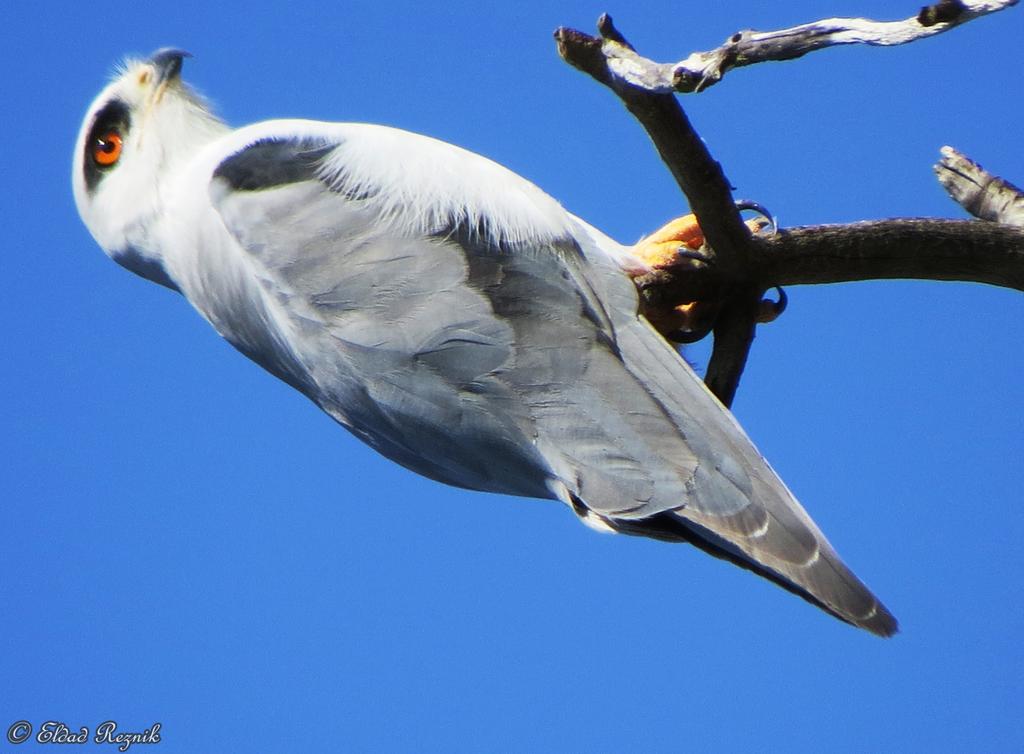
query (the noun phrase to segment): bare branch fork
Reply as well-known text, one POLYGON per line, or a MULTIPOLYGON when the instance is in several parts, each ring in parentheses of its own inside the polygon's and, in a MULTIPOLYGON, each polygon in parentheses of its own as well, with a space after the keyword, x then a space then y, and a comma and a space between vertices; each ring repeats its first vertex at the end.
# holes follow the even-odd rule
POLYGON ((916 16, 901 21, 881 22, 859 18, 831 18, 776 31, 762 32, 747 30, 737 32, 715 50, 693 53, 678 63, 656 63, 640 56, 626 45, 619 49, 606 49, 609 66, 623 81, 653 92, 666 93, 674 91, 682 93, 698 92, 719 82, 729 70, 764 62, 790 60, 827 47, 851 44, 865 44, 873 46, 891 46, 904 44, 945 32, 970 20, 999 11, 1017 4, 1018 0, 971 1, 967 0, 941 0, 933 5, 922 8, 916 16))
POLYGON ((878 22, 861 19, 830 19, 774 32, 738 32, 717 50, 694 54, 676 64, 659 64, 639 56, 605 14, 598 22, 599 38, 565 27, 554 33, 561 57, 611 89, 646 129, 659 154, 687 198, 707 241, 703 263, 681 255, 677 263, 657 268, 635 279, 645 305, 656 312, 694 301, 712 302, 714 345, 705 382, 726 406, 731 405, 751 346, 764 292, 775 286, 890 278, 911 278, 978 282, 1024 290, 1024 195, 1012 185, 991 175, 947 146, 935 171, 951 196, 982 221, 899 219, 782 230, 770 237, 754 236, 742 221, 725 174, 693 128, 674 94, 699 91, 719 81, 729 69, 764 61, 792 59, 829 46, 854 43, 878 45, 902 44, 949 30, 962 23, 1015 5, 1018 0, 943 0, 900 22, 878 22))

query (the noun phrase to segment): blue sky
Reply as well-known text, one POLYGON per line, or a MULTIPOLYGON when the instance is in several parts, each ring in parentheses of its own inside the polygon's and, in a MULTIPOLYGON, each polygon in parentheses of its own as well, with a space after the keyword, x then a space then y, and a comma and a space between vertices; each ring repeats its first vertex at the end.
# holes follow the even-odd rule
MULTIPOLYGON (((1 574, 0 722, 61 720, 74 729, 113 719, 131 731, 163 723, 159 753, 213 751, 1019 751, 1024 744, 1019 715, 1024 690, 1021 423, 1024 303, 1019 293, 975 285, 887 282, 793 289, 787 315, 760 331, 735 407, 738 418, 849 563, 901 619, 903 634, 886 642, 845 626, 765 582, 686 547, 592 533, 557 504, 464 492, 423 480, 375 455, 300 396, 235 353, 176 295, 131 275, 105 258, 77 219, 69 186, 70 153, 84 111, 119 58, 174 44, 195 53, 184 73, 236 125, 276 117, 371 121, 418 130, 480 152, 529 177, 575 213, 628 242, 684 211, 680 196, 640 130, 609 93, 559 60, 550 33, 562 23, 587 29, 606 10, 641 51, 663 61, 713 46, 740 27, 774 28, 834 15, 892 16, 892 2, 532 2, 428 8, 423 3, 219 4, 180 0, 156 4, 25 3, 5 9, 3 122, 9 123, 2 184, 5 368, 0 376, 1 574)), ((761 201, 789 225, 900 216, 962 216, 930 173, 940 146, 949 142, 1012 180, 1023 181, 1019 60, 1024 11, 1018 8, 906 48, 830 50, 789 64, 744 69, 684 105, 741 196, 761 201)))

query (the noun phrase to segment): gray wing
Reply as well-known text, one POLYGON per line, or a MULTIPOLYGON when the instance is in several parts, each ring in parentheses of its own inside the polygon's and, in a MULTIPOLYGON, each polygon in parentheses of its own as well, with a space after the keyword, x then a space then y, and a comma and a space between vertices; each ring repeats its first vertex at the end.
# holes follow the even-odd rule
MULTIPOLYGON (((757 572, 847 621, 884 635, 895 632, 896 621, 840 561, 826 540, 733 420, 668 344, 638 316, 635 288, 578 225, 575 234, 551 222, 549 208, 539 206, 535 215, 497 221, 489 211, 496 204, 469 185, 433 205, 395 199, 396 189, 362 165, 349 177, 338 157, 344 138, 278 138, 254 143, 225 160, 215 172, 210 198, 244 253, 282 330, 280 337, 306 372, 299 386, 335 418, 390 458, 424 475, 462 487, 566 500, 583 516, 627 533, 687 541, 757 572)), ((485 161, 496 183, 512 193, 530 184, 484 160, 451 147, 449 158, 475 170, 485 161)), ((248 353, 266 366, 279 356, 248 353)))

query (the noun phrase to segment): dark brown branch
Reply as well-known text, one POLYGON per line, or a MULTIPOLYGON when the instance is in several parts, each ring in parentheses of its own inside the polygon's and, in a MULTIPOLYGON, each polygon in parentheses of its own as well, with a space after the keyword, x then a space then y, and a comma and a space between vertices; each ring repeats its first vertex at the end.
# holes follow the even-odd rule
POLYGON ((717 378, 714 385, 731 386, 723 392, 708 384, 725 405, 730 404, 752 340, 753 318, 743 329, 751 329, 750 337, 734 336, 736 311, 748 311, 749 285, 743 284, 751 265, 751 235, 742 221, 728 182, 721 168, 695 131, 674 95, 654 93, 624 82, 609 69, 609 53, 633 50, 613 24, 610 17, 603 15, 597 25, 603 38, 596 38, 578 31, 562 28, 555 35, 561 56, 568 62, 612 89, 644 127, 661 157, 686 196, 707 240, 711 265, 733 283, 734 288, 743 290, 743 306, 724 305, 723 310, 733 313, 727 322, 715 325, 715 349, 712 361, 717 378), (725 374, 726 365, 739 365, 735 375, 725 374), (730 337, 722 337, 726 327, 730 337))
POLYGON ((758 258, 762 266, 761 279, 776 285, 815 284, 875 279, 914 279, 977 282, 1024 291, 1024 230, 990 222, 929 219, 893 219, 847 225, 799 227, 782 231, 775 237, 761 241, 763 252, 758 258))
MULTIPOLYGON (((760 290, 786 285, 835 283, 876 279, 914 279, 977 282, 1024 291, 1024 229, 983 221, 930 219, 895 219, 840 225, 807 226, 781 230, 774 236, 754 239, 753 275, 760 290)), ((657 311, 690 301, 715 301, 731 283, 710 266, 695 267, 682 262, 677 269, 662 269, 634 279, 647 306, 657 311)))
POLYGON ((713 159, 704 143, 696 133, 676 98, 670 94, 657 94, 624 82, 612 73, 608 66, 608 52, 633 49, 615 28, 610 17, 604 14, 597 24, 603 38, 596 38, 576 30, 560 28, 555 34, 560 55, 569 63, 613 90, 647 131, 658 152, 687 198, 713 251, 716 264, 734 274, 745 268, 750 235, 740 218, 729 184, 719 164, 713 159))
POLYGON ((748 289, 740 294, 735 295, 724 306, 717 319, 714 331, 714 343, 704 382, 726 407, 731 407, 753 343, 761 297, 761 290, 748 289))

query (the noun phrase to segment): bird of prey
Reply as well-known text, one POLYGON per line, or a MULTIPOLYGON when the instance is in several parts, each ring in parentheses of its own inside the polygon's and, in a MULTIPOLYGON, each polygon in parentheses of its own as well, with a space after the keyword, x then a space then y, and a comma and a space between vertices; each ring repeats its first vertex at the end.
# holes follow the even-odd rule
POLYGON ((89 107, 73 154, 73 188, 79 214, 107 255, 137 274, 181 293, 218 332, 242 353, 304 394, 347 429, 388 458, 431 479, 469 489, 560 500, 586 523, 599 529, 689 543, 767 578, 846 622, 886 637, 897 631, 897 621, 847 567, 731 415, 639 311, 637 291, 628 273, 636 254, 573 215, 534 185, 490 160, 425 136, 376 125, 274 119, 232 131, 181 79, 183 52, 164 48, 148 59, 128 63, 89 107))

